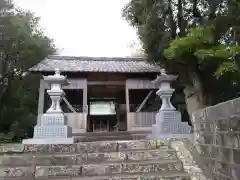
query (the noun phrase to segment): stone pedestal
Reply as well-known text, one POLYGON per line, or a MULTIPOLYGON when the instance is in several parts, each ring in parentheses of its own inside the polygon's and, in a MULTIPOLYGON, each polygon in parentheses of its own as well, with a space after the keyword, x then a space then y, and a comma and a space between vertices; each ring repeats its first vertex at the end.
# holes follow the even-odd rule
POLYGON ((178 110, 177 112, 176 109, 171 103, 170 99, 172 95, 175 90, 171 88, 171 84, 170 86, 171 81, 176 80, 178 76, 169 75, 168 76, 164 70, 159 77, 153 82, 158 86, 159 86, 159 89, 156 94, 162 99, 162 105, 159 111, 156 115, 156 122, 157 123, 152 126, 152 134, 147 138, 156 139, 177 138, 186 138, 191 139, 190 133, 191 129, 188 125, 188 123, 186 122, 182 122, 181 119, 181 114, 178 110))
POLYGON ((181 113, 177 111, 159 111, 156 116, 156 125, 155 123, 152 127, 152 133, 151 137, 154 139, 176 138, 183 138, 192 139, 191 135, 190 137, 190 132, 191 128, 189 127, 187 122, 182 122, 181 119, 181 113))
POLYGON ((47 76, 43 79, 50 84, 51 88, 51 89, 47 91, 52 101, 51 107, 47 110, 47 111, 41 118, 40 124, 36 125, 34 128, 34 135, 33 139, 27 139, 23 140, 22 144, 72 144, 74 143, 72 135, 72 128, 67 125, 67 120, 60 106, 60 102, 65 94, 61 88, 61 84, 62 85, 66 83, 66 77, 61 75, 60 74, 59 70, 56 70, 55 75, 51 76, 47 76))

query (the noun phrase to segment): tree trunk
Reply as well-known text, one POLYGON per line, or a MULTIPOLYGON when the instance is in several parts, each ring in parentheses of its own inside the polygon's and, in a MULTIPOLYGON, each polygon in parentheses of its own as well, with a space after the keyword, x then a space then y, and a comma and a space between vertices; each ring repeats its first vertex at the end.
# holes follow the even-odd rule
POLYGON ((198 110, 206 107, 207 106, 206 99, 207 96, 204 95, 204 91, 203 84, 200 78, 196 75, 192 76, 193 85, 187 85, 184 90, 186 104, 188 113, 190 117, 191 122, 193 123, 192 120, 192 113, 198 110))
POLYGON ((201 100, 201 92, 198 92, 195 88, 194 86, 187 86, 184 90, 186 104, 187 106, 187 110, 190 116, 192 115, 192 113, 196 111, 205 107, 206 107, 204 103, 205 102, 201 100))

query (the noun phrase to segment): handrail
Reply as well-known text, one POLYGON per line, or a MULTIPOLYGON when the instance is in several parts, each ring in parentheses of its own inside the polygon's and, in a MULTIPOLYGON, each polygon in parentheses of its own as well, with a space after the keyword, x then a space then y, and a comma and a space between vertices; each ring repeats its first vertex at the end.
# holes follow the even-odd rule
POLYGON ((67 105, 70 110, 75 113, 77 113, 73 107, 65 97, 62 98, 67 105))

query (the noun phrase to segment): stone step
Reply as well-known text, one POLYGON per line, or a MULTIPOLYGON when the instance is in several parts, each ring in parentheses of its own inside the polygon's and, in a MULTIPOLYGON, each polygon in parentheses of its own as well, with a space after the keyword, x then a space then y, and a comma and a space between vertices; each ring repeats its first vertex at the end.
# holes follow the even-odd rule
POLYGON ((146 139, 147 135, 148 135, 152 132, 144 131, 129 132, 123 131, 124 132, 118 131, 120 132, 92 132, 77 134, 75 134, 74 138, 75 142, 86 142, 103 141, 121 140, 137 140, 146 139))
POLYGON ((121 162, 147 161, 156 160, 177 160, 177 154, 175 150, 167 149, 157 149, 155 150, 128 151, 120 152, 87 153, 79 154, 68 154, 48 155, 40 154, 34 155, 30 154, 16 154, 6 155, 0 156, 0 162, 1 166, 9 166, 13 167, 20 166, 31 166, 32 164, 45 166, 66 165, 77 165, 94 163, 94 164, 98 163, 121 162))
POLYGON ((0 178, 0 180, 50 180, 48 179, 53 180, 192 180, 193 177, 189 177, 191 176, 189 174, 185 172, 172 173, 166 172, 168 173, 162 172, 164 173, 153 173, 135 174, 123 174, 115 176, 100 176, 82 177, 65 177, 67 176, 59 177, 31 177, 27 178, 25 177, 7 178, 3 178, 5 179, 0 178))
POLYGON ((181 161, 176 160, 166 160, 162 161, 141 162, 129 163, 121 163, 99 164, 87 164, 71 166, 40 166, 14 167, 10 167, 6 168, 2 167, 0 169, 0 178, 21 177, 33 177, 31 176, 38 177, 59 177, 57 176, 63 177, 63 176, 67 177, 71 176, 75 177, 104 176, 112 176, 124 174, 132 174, 141 173, 139 174, 148 173, 167 173, 165 172, 173 173, 184 172, 183 166, 181 161))
POLYGON ((168 149, 169 147, 169 143, 168 141, 146 140, 132 140, 130 141, 110 141, 88 142, 84 142, 74 144, 70 144, 66 145, 67 144, 47 145, 30 145, 14 144, 10 144, 0 145, 0 154, 22 153, 34 153, 55 154, 59 153, 63 154, 76 153, 82 154, 81 153, 113 152, 119 152, 133 150, 144 150, 160 148, 161 149, 168 149))
POLYGON ((74 137, 74 140, 76 143, 81 142, 90 142, 101 141, 105 141, 122 140, 137 140, 146 139, 146 136, 148 135, 132 135, 134 136, 128 135, 122 135, 118 136, 106 136, 90 137, 85 136, 87 137, 80 136, 82 137, 74 137))
POLYGON ((120 135, 122 136, 106 136, 90 137, 74 137, 74 141, 77 143, 82 142, 91 142, 102 141, 106 141, 121 140, 133 140, 133 138, 132 137, 127 135, 126 136, 120 135))
POLYGON ((101 137, 99 136, 103 137, 104 135, 104 137, 111 136, 124 136, 129 135, 127 136, 142 135, 147 135, 151 133, 151 131, 131 131, 133 132, 129 131, 118 131, 114 132, 93 132, 79 133, 75 133, 74 136, 79 137, 83 136, 86 137, 101 137))

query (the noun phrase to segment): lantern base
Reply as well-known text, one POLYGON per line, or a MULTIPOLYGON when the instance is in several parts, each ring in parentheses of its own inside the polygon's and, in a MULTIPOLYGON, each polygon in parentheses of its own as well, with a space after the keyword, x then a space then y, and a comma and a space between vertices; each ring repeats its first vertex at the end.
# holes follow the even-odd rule
POLYGON ((181 113, 177 111, 159 111, 156 115, 156 125, 155 123, 152 127, 152 132, 151 136, 153 139, 157 139, 174 138, 188 138, 190 134, 191 130, 191 128, 188 124, 187 122, 182 122, 181 119, 181 113))
POLYGON ((33 138, 31 139, 24 139, 22 142, 22 144, 73 144, 74 142, 74 138, 72 137, 70 138, 56 138, 40 139, 33 138))

